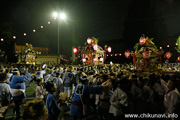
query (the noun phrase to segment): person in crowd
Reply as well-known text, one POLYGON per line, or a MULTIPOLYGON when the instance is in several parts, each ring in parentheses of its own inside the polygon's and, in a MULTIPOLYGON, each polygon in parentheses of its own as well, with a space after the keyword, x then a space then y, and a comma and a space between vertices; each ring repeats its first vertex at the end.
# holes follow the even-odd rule
POLYGON ((10 86, 6 83, 7 76, 6 73, 0 73, 0 106, 5 106, 9 105, 12 101, 12 97, 11 90, 10 86))
POLYGON ((30 101, 29 101, 24 104, 23 109, 23 120, 46 120, 48 117, 48 113, 47 109, 43 100, 39 100, 35 99, 30 101))
POLYGON ((36 92, 35 90, 36 99, 38 99, 41 100, 39 99, 45 100, 45 97, 46 91, 43 85, 44 81, 44 79, 42 78, 38 78, 37 81, 36 92))
POLYGON ((61 112, 59 107, 58 106, 57 101, 55 99, 53 94, 56 92, 57 88, 56 84, 54 82, 50 81, 49 81, 45 83, 45 87, 48 92, 47 98, 46 101, 46 107, 48 111, 48 119, 46 120, 57 120, 60 113, 61 112))
POLYGON ((14 103, 15 103, 15 107, 14 109, 16 113, 16 117, 18 118, 21 117, 20 114, 20 105, 21 105, 23 100, 25 97, 25 91, 26 87, 24 81, 24 76, 20 76, 20 74, 18 71, 16 76, 13 76, 12 82, 10 84, 12 94, 14 103))
POLYGON ((171 79, 173 80, 169 80, 167 84, 168 90, 169 91, 165 94, 164 99, 164 105, 166 109, 166 113, 173 113, 174 107, 178 102, 180 99, 180 94, 177 88, 179 86, 175 86, 178 85, 178 81, 175 79, 171 79))
POLYGON ((7 75, 7 79, 6 82, 9 83, 10 81, 10 79, 13 75, 10 70, 11 69, 7 69, 6 71, 7 75))
POLYGON ((45 82, 47 82, 51 80, 51 78, 50 80, 51 76, 50 69, 49 68, 45 70, 46 72, 43 78, 44 78, 45 82))
POLYGON ((72 86, 74 82, 76 85, 75 81, 75 77, 73 73, 72 72, 73 68, 74 67, 70 66, 67 68, 67 72, 65 73, 64 74, 62 80, 63 80, 64 90, 64 94, 65 92, 68 96, 67 97, 67 101, 69 101, 72 96, 72 86))
MULTIPOLYGON (((107 120, 109 117, 109 110, 110 104, 109 99, 110 101, 109 90, 110 90, 109 87, 105 87, 107 88, 104 88, 102 94, 99 95, 99 101, 97 109, 98 109, 98 118, 101 120, 107 120)), ((108 80, 108 75, 105 74, 101 76, 100 79, 101 83, 103 83, 108 80)))
POLYGON ((70 109, 70 115, 74 117, 72 118, 75 120, 80 119, 84 116, 82 115, 86 115, 86 108, 87 100, 89 99, 89 95, 92 94, 102 94, 103 90, 103 87, 107 87, 109 84, 109 82, 107 81, 102 84, 103 85, 93 87, 88 85, 88 81, 87 76, 83 76, 85 77, 80 77, 79 82, 78 86, 77 84, 74 91, 74 92, 72 101, 70 109))
POLYGON ((116 84, 117 86, 113 93, 113 94, 110 99, 110 104, 109 113, 113 114, 114 120, 119 120, 124 118, 124 114, 127 112, 128 100, 128 80, 125 78, 122 79, 117 81, 116 84))
POLYGON ((60 93, 63 92, 63 82, 61 78, 61 73, 56 73, 56 77, 54 77, 53 81, 56 83, 57 89, 55 93, 55 99, 58 100, 60 96, 60 93))

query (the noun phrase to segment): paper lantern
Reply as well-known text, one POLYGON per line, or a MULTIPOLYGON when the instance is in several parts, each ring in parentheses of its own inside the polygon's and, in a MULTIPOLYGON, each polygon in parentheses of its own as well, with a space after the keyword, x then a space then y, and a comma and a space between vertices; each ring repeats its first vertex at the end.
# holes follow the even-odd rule
POLYGON ((100 58, 100 62, 101 60, 103 63, 104 58, 100 58))
POLYGON ((84 58, 81 60, 84 62, 86 62, 86 59, 84 58))
POLYGON ((131 54, 130 51, 125 51, 125 57, 128 58, 132 55, 131 54))
POLYGON ((96 43, 94 46, 93 44, 93 49, 96 51, 98 49, 98 45, 96 43))
POLYGON ((168 51, 167 51, 164 56, 165 59, 169 59, 172 55, 172 52, 168 51))
POLYGON ((75 53, 77 53, 77 48, 74 48, 73 51, 75 53))
POLYGON ((92 41, 89 37, 87 40, 88 45, 89 43, 90 45, 92 41))
POLYGON ((178 61, 180 61, 180 55, 178 58, 178 61))
POLYGON ((148 51, 144 51, 143 55, 144 59, 149 59, 150 58, 150 54, 152 54, 148 51))
POLYGON ((110 53, 112 49, 110 48, 112 47, 108 47, 107 50, 109 53, 110 53))
POLYGON ((141 37, 139 42, 140 42, 141 45, 143 45, 147 42, 146 41, 145 37, 141 37))

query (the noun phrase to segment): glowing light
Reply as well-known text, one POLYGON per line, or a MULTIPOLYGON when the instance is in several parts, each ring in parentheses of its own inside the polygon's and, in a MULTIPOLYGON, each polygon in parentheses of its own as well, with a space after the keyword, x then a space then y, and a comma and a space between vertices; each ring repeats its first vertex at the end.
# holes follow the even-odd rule
POLYGON ((93 49, 96 51, 98 49, 98 45, 96 43, 94 46, 93 44, 93 49))
POLYGON ((159 48, 162 49, 162 47, 159 48))
POLYGON ((132 55, 131 54, 130 51, 125 51, 125 57, 128 58, 132 55))
POLYGON ((74 48, 73 51, 75 53, 77 53, 77 48, 74 48))
POLYGON ((81 60, 84 62, 86 62, 86 59, 84 58, 81 60))
POLYGON ((61 13, 60 15, 60 19, 64 19, 62 20, 66 19, 66 17, 65 13, 61 13))
POLYGON ((103 63, 104 58, 100 58, 100 62, 101 60, 103 63))
POLYGON ((36 32, 35 28, 34 30, 33 28, 33 32, 36 32))
POLYGON ((47 23, 50 24, 50 22, 47 23))
POLYGON ((141 37, 139 41, 141 45, 143 45, 147 42, 146 41, 145 37, 141 37))
POLYGON ((24 33, 24 37, 25 36, 28 34, 24 33))
POLYGON ((58 14, 57 12, 53 12, 53 17, 56 18, 57 18, 58 14))
POLYGON ((13 36, 13 39, 16 39, 16 36, 13 36))
POLYGON ((180 61, 180 57, 178 57, 178 61, 180 61))
POLYGON ((112 47, 108 47, 107 51, 110 53, 112 49, 110 48, 112 47))
POLYGON ((167 45, 167 47, 170 47, 170 45, 167 45))
POLYGON ((1 37, 1 41, 4 41, 3 37, 2 39, 1 37))
POLYGON ((176 47, 178 44, 179 43, 176 43, 176 47))
POLYGON ((92 41, 89 37, 87 40, 88 45, 89 43, 90 45, 92 41))
POLYGON ((40 27, 43 28, 43 26, 40 27))

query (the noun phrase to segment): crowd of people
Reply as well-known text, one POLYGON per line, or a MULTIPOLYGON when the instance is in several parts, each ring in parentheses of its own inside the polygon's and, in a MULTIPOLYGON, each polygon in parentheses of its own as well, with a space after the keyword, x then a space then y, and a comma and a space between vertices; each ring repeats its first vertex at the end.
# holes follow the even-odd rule
POLYGON ((70 116, 75 120, 87 118, 90 113, 96 113, 99 120, 108 120, 110 119, 115 120, 124 119, 126 114, 140 114, 144 113, 161 114, 169 114, 174 113, 179 114, 180 102, 180 76, 176 75, 167 75, 160 73, 151 73, 148 75, 138 74, 134 71, 130 70, 125 72, 125 68, 116 65, 86 66, 53 66, 49 67, 45 64, 41 66, 29 66, 23 65, 19 66, 1 65, 0 74, 0 109, 5 107, 7 109, 2 116, 5 116, 6 112, 9 108, 13 108, 13 113, 15 113, 17 119, 22 118, 25 120, 64 120, 65 112, 65 105, 70 109, 70 116), (27 102, 22 106, 22 102, 26 95, 26 88, 30 86, 31 82, 36 82, 37 84, 34 92, 35 94, 35 99, 27 102), (23 111, 21 114, 20 107, 23 106, 23 111))

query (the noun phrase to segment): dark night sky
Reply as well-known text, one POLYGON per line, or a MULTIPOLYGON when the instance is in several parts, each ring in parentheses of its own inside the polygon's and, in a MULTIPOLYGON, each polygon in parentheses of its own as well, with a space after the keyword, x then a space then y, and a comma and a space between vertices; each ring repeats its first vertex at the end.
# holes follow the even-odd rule
MULTIPOLYGON (((154 42, 161 46, 165 47, 166 44, 175 44, 177 38, 180 34, 180 0, 110 0, 43 0, 2 0, 0 6, 0 24, 11 23, 14 33, 17 37, 17 44, 22 44, 23 46, 26 42, 34 44, 32 46, 46 47, 50 47, 52 50, 51 54, 56 54, 57 48, 57 20, 54 20, 51 15, 53 11, 59 10, 63 11, 67 14, 68 18, 65 22, 61 22, 60 29, 61 54, 71 54, 71 50, 73 38, 73 32, 74 34, 75 45, 81 45, 85 42, 88 37, 95 37, 99 38, 99 42, 107 41, 111 41, 115 40, 118 41, 119 46, 125 46, 123 49, 133 49, 132 47, 135 43, 139 41, 139 37, 144 33, 144 34, 154 38, 154 42), (25 38, 22 34, 26 31, 27 35, 25 38), (44 29, 40 29, 40 25, 44 25, 44 29), (48 21, 52 21, 50 25, 47 24, 48 21), (36 29, 36 33, 31 32, 34 29, 36 29)), ((117 47, 116 51, 123 52, 121 47, 117 47)))

